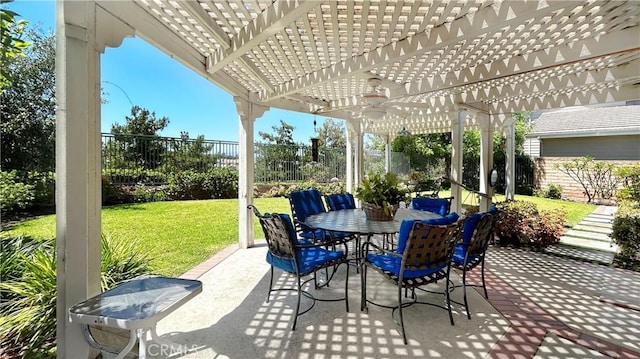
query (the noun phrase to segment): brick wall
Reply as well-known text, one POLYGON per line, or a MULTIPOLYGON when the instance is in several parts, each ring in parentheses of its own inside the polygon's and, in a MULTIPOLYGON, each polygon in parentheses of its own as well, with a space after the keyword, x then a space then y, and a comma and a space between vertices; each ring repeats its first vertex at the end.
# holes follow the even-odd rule
MULTIPOLYGON (((560 157, 541 157, 535 159, 535 180, 537 188, 545 188, 550 184, 558 184, 562 186, 563 190, 562 194, 571 200, 587 202, 587 198, 581 185, 572 179, 567 175, 555 168, 562 163, 569 162, 576 158, 560 157)), ((626 165, 640 164, 640 161, 605 160, 601 162, 612 163, 619 166, 626 165)))

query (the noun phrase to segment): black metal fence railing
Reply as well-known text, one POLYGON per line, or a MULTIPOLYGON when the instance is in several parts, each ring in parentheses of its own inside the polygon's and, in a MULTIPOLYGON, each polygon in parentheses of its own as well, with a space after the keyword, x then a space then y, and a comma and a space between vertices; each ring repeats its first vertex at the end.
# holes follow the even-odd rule
MULTIPOLYGON (((239 167, 239 146, 238 142, 213 140, 135 135, 126 135, 102 133, 102 173, 115 184, 130 185, 141 183, 152 185, 167 184, 167 175, 181 171, 190 171, 204 172, 216 167, 239 167)), ((345 151, 340 149, 323 148, 319 150, 317 162, 312 161, 310 146, 301 145, 289 146, 266 144, 254 144, 255 162, 254 179, 257 183, 272 182, 311 181, 326 182, 335 177, 343 181, 345 177, 346 161, 345 151)))
MULTIPOLYGON (((239 167, 239 146, 238 142, 213 140, 136 135, 125 135, 102 133, 102 173, 115 184, 130 185, 141 183, 148 185, 159 185, 167 183, 168 175, 183 171, 205 172, 216 167, 239 167)), ((296 145, 292 146, 256 143, 254 149, 254 182, 261 183, 313 181, 323 183, 335 178, 345 182, 346 174, 346 154, 344 149, 319 148, 317 161, 312 160, 311 145, 296 145)), ((534 163, 528 156, 516 156, 516 190, 521 193, 534 186, 534 163)), ((479 182, 479 160, 472 158, 464 158, 463 185, 477 190, 479 182)), ((365 151, 364 166, 366 173, 384 171, 385 156, 383 151, 365 151)), ((408 175, 411 171, 410 161, 404 154, 391 152, 391 171, 400 175, 408 175)), ((494 163, 500 175, 497 190, 502 192, 504 184, 505 167, 504 160, 495 159, 494 163)))

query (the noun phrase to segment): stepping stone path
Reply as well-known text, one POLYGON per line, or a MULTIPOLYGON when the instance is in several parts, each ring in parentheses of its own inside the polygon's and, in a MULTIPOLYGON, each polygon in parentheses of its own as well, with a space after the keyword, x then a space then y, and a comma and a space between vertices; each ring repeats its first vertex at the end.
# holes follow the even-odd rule
POLYGON ((611 264, 618 247, 612 241, 609 235, 612 231, 612 224, 614 215, 618 207, 610 206, 598 206, 593 212, 586 217, 578 224, 564 233, 561 237, 559 244, 546 249, 550 254, 554 254, 607 264, 611 264))

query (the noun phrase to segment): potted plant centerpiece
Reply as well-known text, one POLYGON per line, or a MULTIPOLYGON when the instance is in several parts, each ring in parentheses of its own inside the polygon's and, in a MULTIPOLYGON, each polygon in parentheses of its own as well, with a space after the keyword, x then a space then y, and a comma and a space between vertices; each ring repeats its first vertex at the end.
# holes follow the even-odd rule
POLYGON ((401 183, 397 176, 393 173, 387 173, 383 175, 379 174, 369 174, 360 184, 355 191, 355 197, 362 201, 362 207, 368 219, 382 221, 389 221, 393 219, 401 201, 405 201, 408 197, 408 190, 405 185, 401 183))

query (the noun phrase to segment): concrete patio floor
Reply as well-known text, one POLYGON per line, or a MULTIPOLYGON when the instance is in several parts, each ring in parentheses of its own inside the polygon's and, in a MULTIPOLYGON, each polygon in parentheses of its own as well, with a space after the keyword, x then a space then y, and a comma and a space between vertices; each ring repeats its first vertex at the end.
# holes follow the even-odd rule
MULTIPOLYGON (((453 304, 455 327, 449 324, 447 311, 430 306, 414 305, 405 310, 405 324, 409 343, 405 346, 388 309, 370 305, 368 314, 360 311, 360 275, 350 266, 349 281, 349 313, 345 311, 344 302, 318 302, 312 310, 299 318, 296 331, 289 330, 296 296, 289 292, 273 293, 269 303, 265 302, 269 278, 265 242, 257 242, 257 247, 245 250, 227 249, 183 276, 203 281, 203 292, 160 322, 158 328, 159 336, 183 345, 172 357, 191 358, 500 358, 640 358, 640 312, 623 305, 615 305, 618 290, 624 299, 639 288, 640 276, 636 273, 529 251, 498 247, 490 248, 487 259, 489 269, 487 273, 489 302, 474 289, 468 290, 472 319, 467 320, 463 305, 453 304), (604 291, 608 291, 609 302, 599 300, 604 291)), ((368 292, 373 300, 394 303, 396 289, 375 272, 370 271, 368 292)), ((346 270, 343 265, 331 287, 320 290, 320 294, 340 294, 346 270)), ((276 271, 276 284, 294 283, 291 277, 276 271)), ((444 296, 435 294, 421 294, 420 299, 441 303, 444 296)), ((149 347, 149 357, 165 357, 159 348, 149 347)), ((462 302, 462 288, 453 292, 452 299, 462 302)), ((456 274, 454 282, 461 282, 456 274)))

